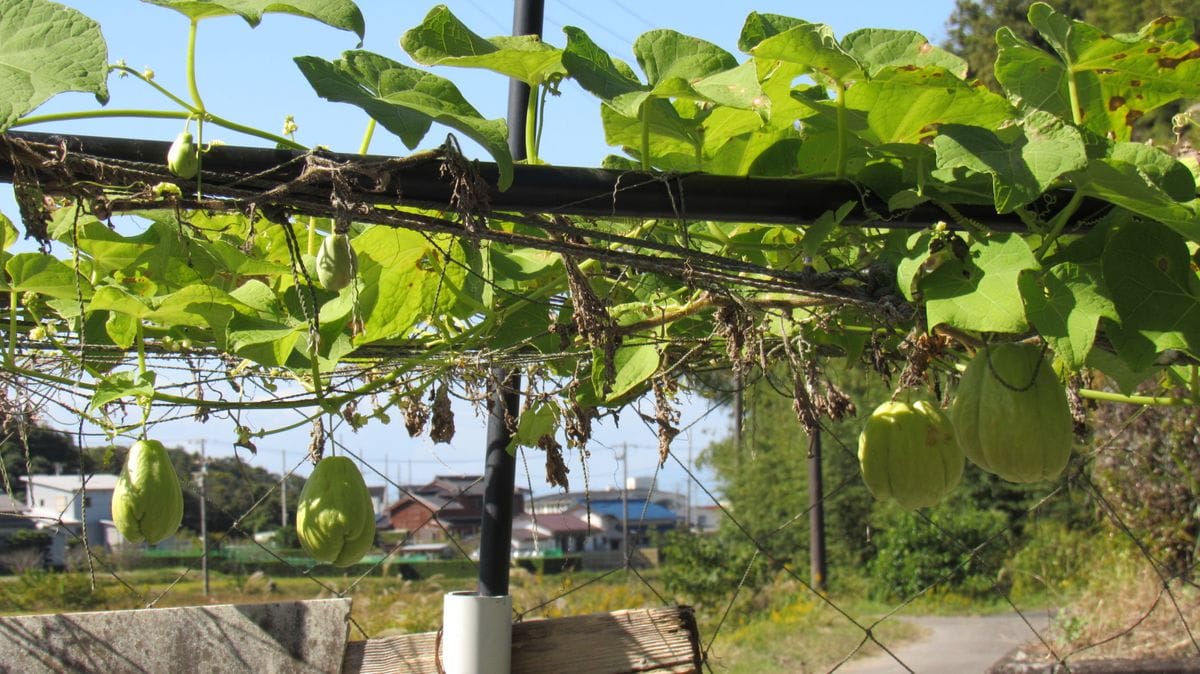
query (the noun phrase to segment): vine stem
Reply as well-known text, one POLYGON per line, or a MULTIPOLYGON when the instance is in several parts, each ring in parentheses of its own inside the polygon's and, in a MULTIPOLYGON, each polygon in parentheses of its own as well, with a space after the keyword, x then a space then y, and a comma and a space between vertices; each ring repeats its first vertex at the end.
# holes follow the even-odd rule
POLYGON ((1068 63, 1067 74, 1067 81, 1073 122, 1075 126, 1083 126, 1083 119, 1076 78, 1072 64, 1068 63))
POLYGON ((1140 405, 1144 406, 1173 407, 1191 406, 1200 405, 1200 400, 1191 397, 1185 398, 1163 397, 1131 395, 1088 389, 1079 389, 1079 395, 1083 398, 1105 402, 1109 402, 1140 405))
POLYGON ((641 169, 646 172, 651 171, 651 165, 649 155, 650 137, 649 114, 648 99, 642 106, 640 111, 641 121, 641 146, 640 150, 641 156, 641 169))
POLYGON ((836 120, 837 128, 836 151, 836 170, 835 177, 840 180, 845 177, 847 145, 846 118, 845 87, 842 82, 835 80, 834 83, 836 95, 836 120))
MULTIPOLYGON (((119 109, 66 112, 25 117, 12 124, 11 128, 25 127, 37 124, 88 119, 111 118, 186 119, 201 115, 189 106, 187 110, 176 111, 162 110, 119 109)), ((290 139, 255 128, 240 124, 205 111, 202 116, 207 122, 236 132, 270 141, 280 146, 290 149, 304 151, 307 147, 290 139)))
POLYGON ((10 302, 9 313, 9 325, 8 346, 7 361, 9 365, 15 364, 16 344, 16 332, 17 328, 16 311, 18 304, 18 295, 15 288, 10 288, 9 295, 10 302))
POLYGON ((189 92, 196 110, 202 115, 205 111, 205 107, 199 92, 196 77, 196 61, 195 57, 199 19, 192 18, 189 27, 186 60, 186 75, 189 92))
POLYGON ((376 119, 370 118, 366 127, 363 138, 358 151, 358 155, 366 155, 370 146, 377 123, 376 119))
POLYGON ((538 128, 540 120, 538 109, 539 96, 542 89, 542 85, 534 85, 530 87, 525 118, 525 139, 527 164, 541 164, 539 157, 538 128))
POLYGON ((1053 244, 1063 232, 1070 219, 1078 210, 1084 198, 1083 193, 1077 190, 1064 208, 1058 212, 1049 224, 1049 230, 1043 239, 1035 254, 1036 259, 1040 262, 1053 244))

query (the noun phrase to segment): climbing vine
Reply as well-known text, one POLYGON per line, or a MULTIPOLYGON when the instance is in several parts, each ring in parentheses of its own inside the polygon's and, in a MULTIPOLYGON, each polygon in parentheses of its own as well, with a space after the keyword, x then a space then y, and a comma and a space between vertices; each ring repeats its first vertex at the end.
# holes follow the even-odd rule
MULTIPOLYGON (((77 413, 115 435, 141 427, 112 412, 127 403, 232 415, 241 409, 290 408, 341 415, 355 425, 387 420, 393 407, 419 433, 431 413, 439 439, 447 430, 447 387, 477 397, 492 365, 524 369, 531 377, 516 440, 562 462, 557 436, 577 446, 586 442, 592 420, 654 392, 655 412, 639 412, 668 446, 677 420, 670 403, 678 384, 703 385, 716 372, 749 376, 781 361, 793 367, 798 416, 813 428, 839 398, 814 363, 835 355, 914 384, 938 379, 990 340, 1042 342, 1062 379, 1088 369, 1108 375, 1117 390, 1080 389, 1079 396, 1142 404, 1190 404, 1199 396, 1194 364, 1200 352, 1200 284, 1194 260, 1200 237, 1197 157, 1183 142, 1166 148, 1131 141, 1132 124, 1145 113, 1177 100, 1200 98, 1200 51, 1188 18, 1162 18, 1130 33, 1109 35, 1036 2, 1028 14, 1049 52, 999 30, 995 92, 968 78, 965 62, 910 31, 864 29, 838 38, 827 25, 752 12, 740 31, 738 56, 706 41, 665 29, 644 33, 633 46, 637 69, 600 49, 581 28, 566 27, 561 37, 481 37, 439 5, 400 39, 413 65, 357 48, 334 60, 298 55, 294 63, 321 98, 362 108, 366 129, 360 155, 380 129, 416 149, 435 124, 478 143, 491 157, 486 167, 466 159, 454 141, 406 159, 338 157, 224 115, 224 102, 196 81, 195 48, 208 18, 236 14, 253 26, 280 11, 363 36, 364 18, 350 0, 147 1, 146 11, 174 10, 189 24, 185 92, 171 92, 147 72, 109 61, 99 26, 81 13, 44 0, 0 0, 0 131, 106 116, 173 118, 196 137, 200 171, 187 179, 168 171, 166 156, 123 161, 22 132, 0 135, 0 164, 15 186, 25 236, 38 241, 41 252, 14 252, 18 227, 1 215, 7 343, 2 370, 9 379, 81 398, 77 413), (489 207, 487 174, 505 191, 515 180, 505 121, 483 118, 443 73, 478 67, 530 85, 527 163, 538 164, 544 98, 571 82, 595 96, 607 142, 618 150, 603 167, 656 180, 688 172, 820 180, 852 185, 860 198, 823 204, 825 215, 803 224, 708 221, 690 217, 681 191, 675 218, 634 221, 509 212, 489 207), (214 126, 282 147, 277 172, 250 174, 216 161, 226 149, 207 142, 214 126), (452 196, 437 208, 384 198, 404 168, 436 164, 452 196), (353 279, 334 291, 318 283, 316 265, 322 238, 346 234, 357 260, 353 279), (164 109, 129 111, 107 100, 112 75, 134 76, 162 95, 164 109), (38 105, 64 91, 92 92, 99 108, 37 115, 38 105), (982 205, 1014 220, 1018 231, 1000 231, 963 214, 982 205), (188 363, 192 381, 165 381, 145 360, 188 363), (941 221, 896 228, 917 207, 937 209, 941 221), (1128 395, 1149 382, 1190 396, 1128 395), (217 383, 272 394, 230 396, 217 383), (874 204, 863 223, 846 219, 866 204, 874 204)), ((240 444, 274 430, 240 425, 240 444)))

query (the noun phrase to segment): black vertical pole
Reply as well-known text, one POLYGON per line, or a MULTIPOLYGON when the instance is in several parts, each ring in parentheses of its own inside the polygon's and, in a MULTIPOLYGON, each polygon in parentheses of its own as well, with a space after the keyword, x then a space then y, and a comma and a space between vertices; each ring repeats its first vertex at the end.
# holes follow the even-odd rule
MULTIPOLYGON (((508 594, 512 523, 515 486, 515 458, 506 451, 511 439, 509 419, 514 423, 519 414, 520 373, 494 367, 491 372, 493 383, 490 393, 484 483, 484 497, 481 527, 479 581, 478 593, 482 596, 502 596, 508 594)), ((525 126, 530 87, 513 79, 510 83, 508 104, 509 148, 515 160, 525 159, 525 126)), ((544 0, 515 0, 513 35, 541 35, 544 11, 544 0)))
POLYGON ((823 496, 822 462, 821 453, 821 435, 819 430, 811 433, 809 440, 809 504, 810 526, 810 569, 812 586, 823 592, 827 587, 827 575, 823 496))

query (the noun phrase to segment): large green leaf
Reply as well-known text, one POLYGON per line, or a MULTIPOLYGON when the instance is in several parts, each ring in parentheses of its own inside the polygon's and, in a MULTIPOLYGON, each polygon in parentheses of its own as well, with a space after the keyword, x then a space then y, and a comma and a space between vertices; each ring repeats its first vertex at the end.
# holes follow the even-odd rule
POLYGON ((102 104, 108 101, 107 79, 108 69, 106 45, 98 24, 76 10, 45 0, 0 0, 0 133, 56 94, 69 91, 92 92, 102 104))
POLYGON ((1102 260, 1104 277, 1119 319, 1119 323, 1109 323, 1105 330, 1121 358, 1135 371, 1151 365, 1156 354, 1169 349, 1182 350, 1194 356, 1200 354, 1200 298, 1197 294, 1197 275, 1192 267, 1188 247, 1180 236, 1160 223, 1133 221, 1120 227, 1105 247, 1102 260))
POLYGON ((354 238, 352 243, 359 256, 361 289, 358 296, 359 310, 363 320, 363 332, 356 340, 357 344, 404 336, 421 322, 447 311, 455 305, 457 288, 461 288, 465 271, 456 265, 444 263, 444 251, 450 244, 446 241, 432 241, 416 232, 374 226, 354 238))
POLYGON ((933 45, 920 33, 912 31, 868 28, 856 31, 845 36, 841 42, 842 48, 859 63, 863 66, 869 77, 888 67, 920 67, 931 66, 944 69, 961 79, 967 76, 967 62, 960 57, 933 45))
POLYGON ((614 372, 607 372, 604 356, 597 351, 593 353, 593 382, 597 396, 602 400, 613 402, 620 400, 642 385, 657 371, 661 361, 657 347, 649 342, 619 347, 616 351, 613 360, 614 372))
POLYGON ((520 415, 516 432, 510 441, 507 450, 510 454, 515 452, 518 446, 534 448, 544 436, 554 437, 559 426, 559 415, 557 406, 548 402, 540 402, 525 410, 520 415))
POLYGON ((1165 224, 1192 241, 1200 241, 1200 200, 1195 199, 1185 202, 1177 201, 1155 183, 1138 165, 1115 159, 1094 159, 1089 161, 1085 169, 1076 175, 1074 181, 1083 193, 1094 196, 1165 224))
POLYGON ((95 410, 107 403, 126 397, 148 397, 153 396, 155 388, 156 373, 152 371, 142 372, 123 371, 110 374, 99 380, 89 404, 89 409, 95 410))
POLYGON ((81 296, 85 301, 92 295, 92 286, 86 279, 76 275, 73 269, 64 262, 49 255, 38 253, 21 253, 12 256, 5 265, 13 288, 19 292, 31 292, 54 298, 68 300, 76 300, 81 296))
POLYGON ((503 120, 486 120, 466 100, 452 82, 432 74, 406 66, 380 55, 355 49, 344 53, 341 59, 331 62, 317 57, 307 56, 296 57, 295 61, 318 95, 332 101, 349 103, 361 108, 387 129, 401 138, 409 148, 415 148, 429 129, 433 121, 460 131, 483 146, 495 158, 500 174, 499 189, 507 189, 512 179, 512 158, 507 145, 507 126, 503 120))
POLYGON ((141 0, 147 3, 173 9, 194 20, 220 16, 238 15, 253 27, 259 25, 265 13, 283 13, 313 19, 338 29, 353 32, 362 40, 365 32, 364 18, 356 4, 350 0, 141 0))
POLYGON ((944 323, 962 329, 984 332, 1019 333, 1028 329, 1018 279, 1022 271, 1037 268, 1037 261, 1024 240, 1012 234, 996 234, 986 241, 977 241, 970 246, 966 259, 950 258, 919 281, 918 286, 925 299, 928 324, 931 328, 944 323))
POLYGON ((779 61, 801 65, 813 72, 818 73, 835 82, 844 83, 865 77, 865 69, 854 57, 839 45, 831 28, 824 24, 801 23, 784 31, 763 39, 751 51, 757 61, 779 61))
POLYGON ((1100 318, 1117 318, 1116 311, 1105 290, 1098 265, 1087 266, 1074 263, 1062 263, 1042 273, 1028 270, 1019 275, 1019 284, 1029 321, 1050 346, 1067 368, 1073 371, 1082 367, 1094 342, 1100 318))
POLYGON ((857 83, 846 92, 846 106, 852 110, 861 111, 866 115, 867 128, 859 133, 867 141, 874 144, 905 143, 920 143, 934 136, 940 125, 959 124, 995 129, 1015 115, 1011 105, 1001 97, 984 88, 965 81, 942 68, 930 66, 919 68, 886 68, 867 81, 857 83))
POLYGON ((668 29, 658 29, 642 33, 634 43, 633 49, 637 60, 652 87, 657 87, 673 80, 692 82, 737 67, 738 63, 732 55, 715 44, 668 29))
POLYGON ((1200 97, 1200 46, 1183 36, 1183 24, 1177 21, 1153 22, 1136 34, 1109 35, 1095 27, 1060 14, 1045 3, 1034 3, 1029 10, 1029 20, 1054 51, 1057 58, 1041 53, 1003 28, 998 36, 999 51, 996 67, 996 78, 1012 95, 1025 103, 1079 123, 1102 136, 1110 135, 1119 140, 1128 140, 1134 123, 1148 112, 1177 99, 1200 97))
POLYGON ((584 89, 604 101, 609 102, 620 96, 649 89, 638 80, 637 76, 627 64, 613 58, 596 44, 582 29, 566 25, 563 30, 567 37, 567 43, 562 56, 563 65, 571 76, 584 89))
POLYGON ((535 36, 504 36, 485 39, 472 31, 443 5, 437 5, 427 14, 422 23, 406 32, 401 39, 401 45, 417 63, 425 65, 443 65, 484 68, 519 80, 531 86, 540 85, 561 78, 565 73, 562 62, 562 50, 546 44, 535 36))
POLYGON ((1064 174, 1084 167, 1087 162, 1086 148, 1080 132, 1047 112, 1035 111, 1018 126, 1012 126, 996 131, 968 125, 943 125, 933 143, 939 168, 965 167, 977 172, 992 174, 997 213, 1006 213, 1031 202, 1064 174))

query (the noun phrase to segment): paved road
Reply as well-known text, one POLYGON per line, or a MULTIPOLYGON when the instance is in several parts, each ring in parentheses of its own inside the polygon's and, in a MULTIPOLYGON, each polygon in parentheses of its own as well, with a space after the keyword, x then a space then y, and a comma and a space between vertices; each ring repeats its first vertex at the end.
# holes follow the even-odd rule
MULTIPOLYGON (((928 630, 926 636, 892 650, 910 669, 919 674, 971 674, 985 672, 990 666, 1016 646, 1036 638, 1025 623, 1016 613, 990 616, 974 617, 917 617, 904 619, 928 630)), ((884 655, 853 661, 837 671, 846 674, 889 674, 906 671, 893 658, 884 655)), ((1046 629, 1049 615, 1042 613, 1026 614, 1031 623, 1040 631, 1046 629)))

